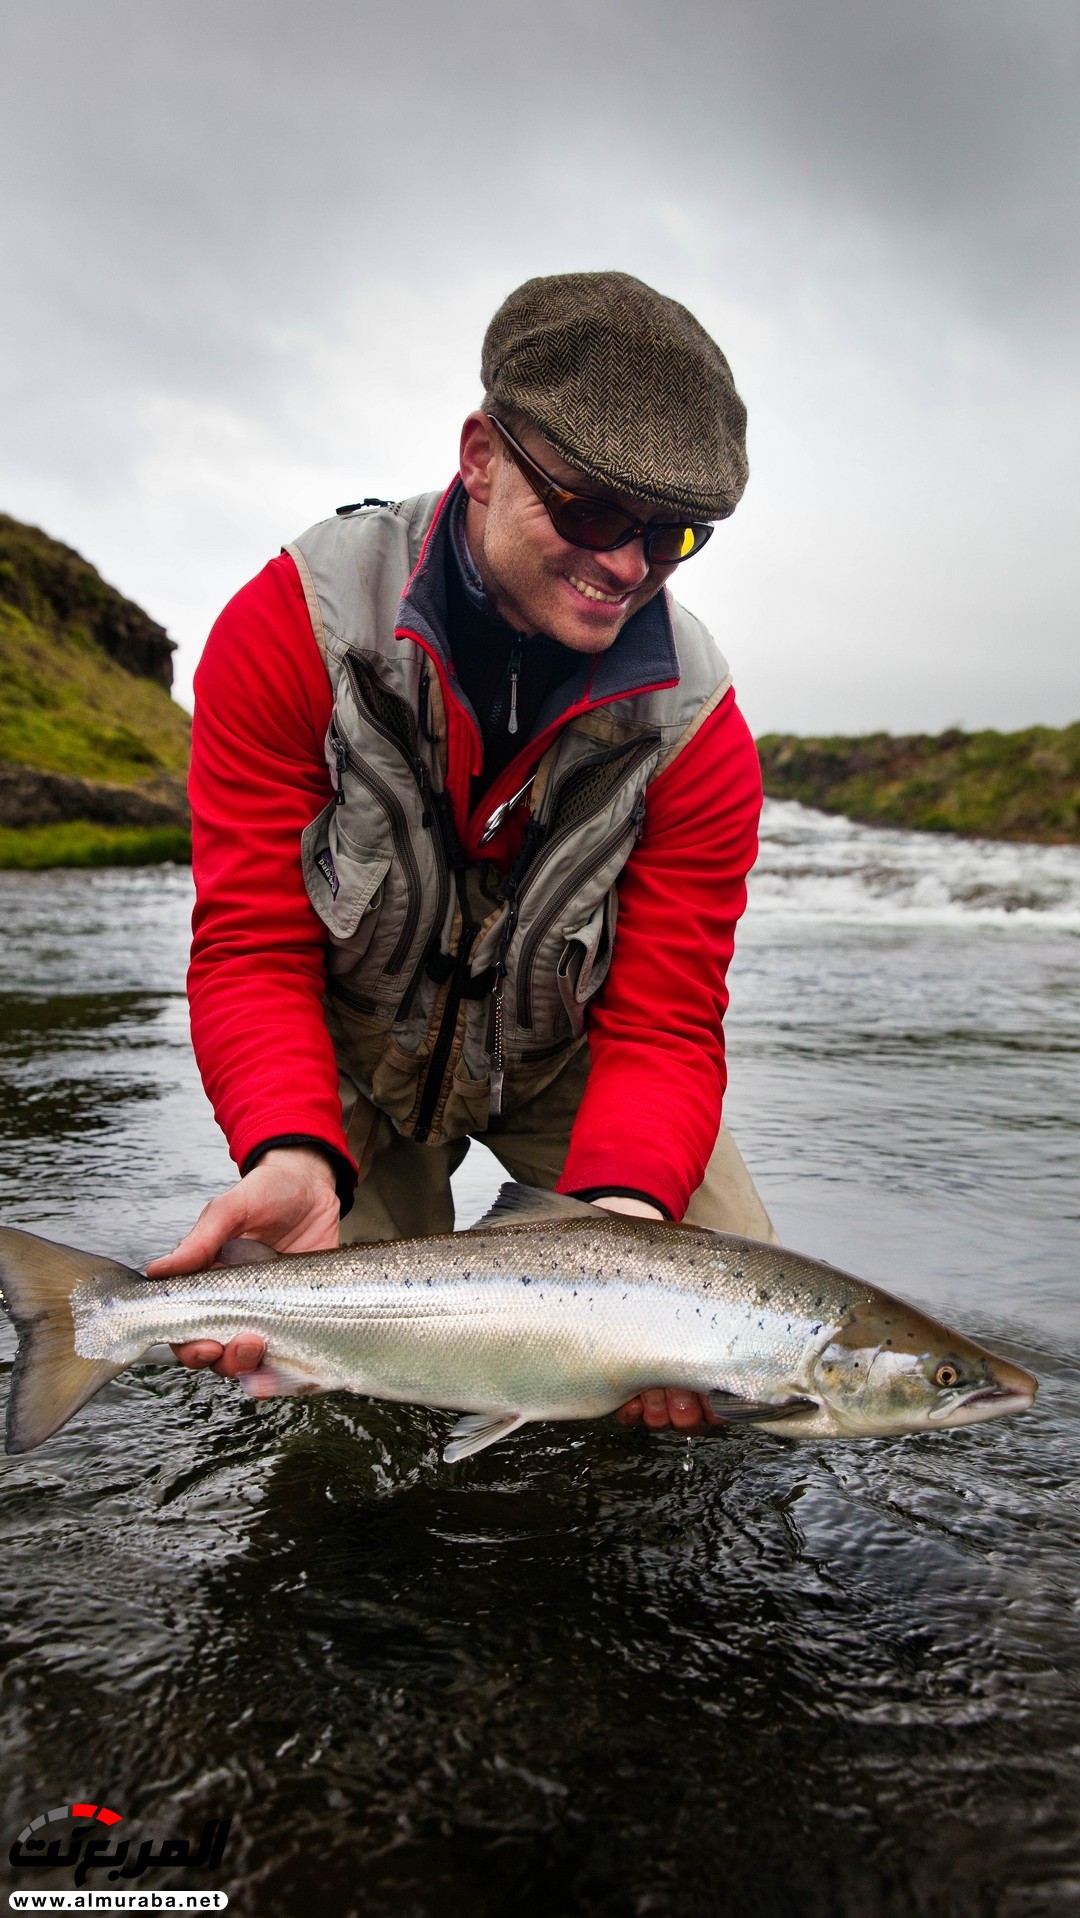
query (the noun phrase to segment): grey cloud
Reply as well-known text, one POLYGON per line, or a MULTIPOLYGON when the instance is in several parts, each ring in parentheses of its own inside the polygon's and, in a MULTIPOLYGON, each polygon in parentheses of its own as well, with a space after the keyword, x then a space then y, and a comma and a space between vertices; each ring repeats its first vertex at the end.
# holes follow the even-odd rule
MULTIPOLYGON (((250 565, 348 473, 358 439, 372 488, 432 484, 432 450, 453 445, 454 411, 472 400, 482 320, 516 279, 565 266, 624 265, 688 301, 717 332, 751 404, 754 480, 718 566, 791 687, 852 686, 863 671, 865 612, 882 568, 902 582, 906 545, 944 586, 940 622, 988 685, 987 634, 1005 711, 1008 634, 1027 602, 1027 575, 1059 582, 1044 617, 1059 653, 1071 602, 1053 505, 1076 479, 1063 421, 1075 400, 1079 15, 1072 0, 676 0, 397 0, 0 0, 0 253, 8 272, 0 319, 0 501, 83 543, 178 629, 190 652, 235 573, 234 542, 250 565), (1005 501, 1020 486, 1025 515, 1000 520, 993 585, 963 500, 1005 501), (840 513, 860 530, 850 578, 809 558, 840 513), (193 539, 223 549, 196 595, 178 598, 183 552, 193 539), (755 526, 807 558, 768 575, 755 526), (229 506, 212 501, 204 464, 226 488, 233 434, 241 445, 229 506), (966 584, 949 604, 950 569, 966 584)), ((925 614, 898 586, 890 631, 925 614)))

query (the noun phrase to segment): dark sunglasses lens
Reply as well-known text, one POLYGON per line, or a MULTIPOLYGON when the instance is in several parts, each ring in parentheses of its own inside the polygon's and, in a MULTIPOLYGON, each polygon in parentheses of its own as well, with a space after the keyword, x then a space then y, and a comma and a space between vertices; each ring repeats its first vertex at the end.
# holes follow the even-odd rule
POLYGON ((630 517, 606 502, 581 496, 552 506, 550 510, 552 521, 561 537, 574 544, 596 550, 610 549, 618 542, 625 539, 633 524, 630 517))
POLYGON ((712 529, 708 524, 675 524, 652 528, 649 541, 650 558, 656 563, 665 564, 676 563, 693 555, 706 541, 712 529))

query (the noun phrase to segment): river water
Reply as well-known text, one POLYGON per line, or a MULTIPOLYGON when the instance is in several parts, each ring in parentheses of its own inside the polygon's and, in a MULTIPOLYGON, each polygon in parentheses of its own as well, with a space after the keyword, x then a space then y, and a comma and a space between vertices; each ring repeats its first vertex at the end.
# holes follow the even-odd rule
MULTIPOLYGON (((696 1443, 602 1426, 537 1428, 453 1469, 439 1463, 440 1416, 343 1398, 253 1404, 227 1383, 160 1365, 122 1376, 49 1445, 0 1473, 7 1650, 3 1705, 4 1826, 11 1838, 37 1813, 81 1798, 120 1809, 129 1835, 198 1834, 205 1818, 233 1819, 218 1885, 241 1913, 565 1918, 1031 1918, 1080 1912, 1080 1306, 1080 850, 997 846, 868 829, 772 803, 732 980, 730 1120, 784 1239, 901 1291, 1034 1369, 1043 1385, 1029 1417, 956 1433, 839 1445, 738 1433, 696 1443)), ((173 1242, 230 1168, 193 1070, 181 993, 191 879, 171 871, 1 875, 2 1218, 137 1263, 173 1242)), ((458 1178, 460 1222, 477 1215, 496 1184, 492 1160, 475 1148, 458 1178)), ((151 1873, 143 1885, 185 1884, 178 1869, 151 1873)))

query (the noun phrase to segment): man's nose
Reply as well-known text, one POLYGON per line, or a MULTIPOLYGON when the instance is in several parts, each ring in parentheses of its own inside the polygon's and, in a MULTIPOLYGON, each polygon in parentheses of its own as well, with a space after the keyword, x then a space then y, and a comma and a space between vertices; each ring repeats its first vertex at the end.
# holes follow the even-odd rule
POLYGON ((613 587, 621 591, 631 590, 642 584, 650 572, 650 564, 645 555, 643 538, 639 536, 619 548, 591 555, 596 565, 606 577, 613 587))

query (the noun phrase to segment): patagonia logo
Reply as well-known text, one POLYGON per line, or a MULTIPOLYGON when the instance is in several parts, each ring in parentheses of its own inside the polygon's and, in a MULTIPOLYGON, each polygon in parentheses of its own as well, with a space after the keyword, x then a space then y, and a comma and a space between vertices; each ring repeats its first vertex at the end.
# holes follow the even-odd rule
POLYGON ((336 900, 340 886, 340 881, 336 869, 332 854, 327 846, 318 854, 315 863, 330 887, 332 895, 336 900))

